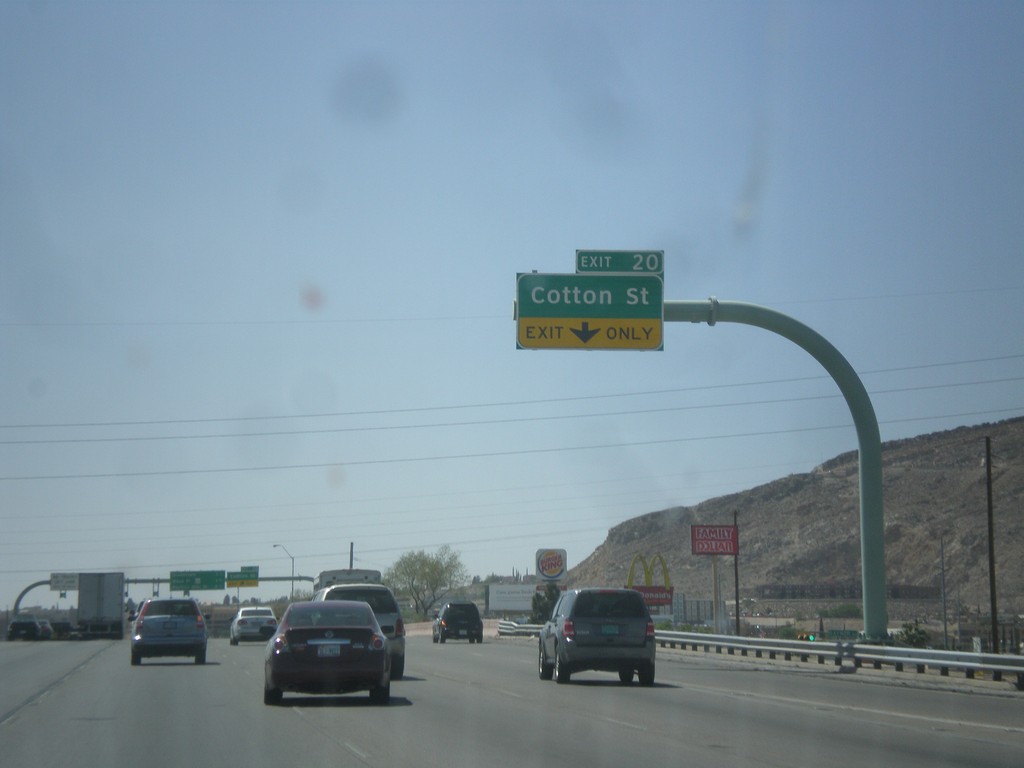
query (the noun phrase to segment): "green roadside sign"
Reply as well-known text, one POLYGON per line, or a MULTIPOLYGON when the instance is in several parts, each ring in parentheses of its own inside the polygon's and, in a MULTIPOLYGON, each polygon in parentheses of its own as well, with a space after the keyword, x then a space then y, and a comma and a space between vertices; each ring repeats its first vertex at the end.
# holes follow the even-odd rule
POLYGON ((576 273, 596 272, 605 273, 650 274, 664 275, 664 250, 576 250, 576 273))
POLYGON ((203 570, 205 571, 170 571, 170 590, 186 592, 194 590, 225 590, 225 571, 203 570))

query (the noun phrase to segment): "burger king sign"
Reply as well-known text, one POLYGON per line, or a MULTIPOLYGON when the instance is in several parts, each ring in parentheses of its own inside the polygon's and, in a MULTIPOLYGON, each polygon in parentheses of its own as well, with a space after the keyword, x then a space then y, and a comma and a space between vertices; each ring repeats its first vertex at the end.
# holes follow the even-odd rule
POLYGON ((536 553, 536 572, 544 581, 560 581, 567 575, 567 555, 565 549, 539 549, 536 553))

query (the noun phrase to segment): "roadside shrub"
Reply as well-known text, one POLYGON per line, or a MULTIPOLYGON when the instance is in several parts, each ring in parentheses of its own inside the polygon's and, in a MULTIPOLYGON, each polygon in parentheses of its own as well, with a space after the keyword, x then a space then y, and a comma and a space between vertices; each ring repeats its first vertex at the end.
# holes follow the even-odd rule
POLYGON ((921 628, 919 623, 916 619, 913 623, 905 623, 900 631, 896 633, 895 639, 897 644, 902 646, 916 648, 927 648, 930 639, 930 635, 925 629, 921 628))

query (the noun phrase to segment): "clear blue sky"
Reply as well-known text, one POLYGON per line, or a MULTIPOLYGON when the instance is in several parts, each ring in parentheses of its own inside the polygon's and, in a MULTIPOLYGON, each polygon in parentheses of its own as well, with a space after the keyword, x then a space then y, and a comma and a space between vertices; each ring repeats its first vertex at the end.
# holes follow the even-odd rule
MULTIPOLYGON (((11 607, 21 588, 56 571, 121 570, 136 578, 258 564, 264 576, 289 576, 292 554, 299 575, 347 565, 350 541, 359 567, 385 569, 405 551, 451 544, 474 575, 531 571, 537 548, 563 547, 575 566, 623 519, 752 487, 816 465, 857 445, 849 411, 821 367, 792 344, 763 331, 736 325, 666 324, 663 352, 517 351, 512 313, 517 272, 573 272, 576 248, 665 250, 665 298, 752 301, 792 315, 828 338, 863 376, 886 440, 1024 415, 1024 4, 1014 2, 545 2, 0 3, 0 608, 11 607)), ((286 587, 268 584, 241 597, 281 595, 286 587)), ((53 604, 57 597, 39 588, 25 602, 53 604)))

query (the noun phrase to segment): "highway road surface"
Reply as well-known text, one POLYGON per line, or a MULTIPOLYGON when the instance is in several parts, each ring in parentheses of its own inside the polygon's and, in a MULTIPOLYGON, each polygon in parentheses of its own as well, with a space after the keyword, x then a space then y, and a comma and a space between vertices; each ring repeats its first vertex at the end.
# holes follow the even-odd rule
POLYGON ((773 664, 659 650, 656 686, 621 685, 614 674, 578 673, 567 686, 537 679, 535 640, 489 638, 482 644, 432 644, 428 635, 408 638, 406 679, 394 682, 390 707, 372 707, 364 693, 333 697, 287 696, 279 708, 262 703, 262 644, 230 646, 225 638, 210 640, 207 665, 197 666, 189 659, 153 659, 131 668, 128 641, 0 643, 0 760, 4 766, 83 768, 130 766, 153 768, 344 766, 489 766, 493 768, 549 766, 789 766, 939 768, 943 766, 1024 767, 1024 694, 1009 685, 965 686, 952 681, 921 683, 913 676, 850 674, 815 665, 773 664))

